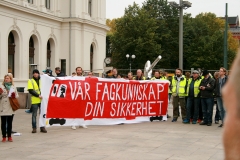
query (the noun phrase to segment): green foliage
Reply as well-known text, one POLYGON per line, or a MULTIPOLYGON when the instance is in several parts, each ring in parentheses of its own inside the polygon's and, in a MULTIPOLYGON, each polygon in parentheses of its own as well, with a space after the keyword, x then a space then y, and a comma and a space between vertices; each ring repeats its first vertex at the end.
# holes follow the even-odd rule
MULTIPOLYGON (((106 49, 107 56, 111 56, 113 61, 112 66, 123 69, 129 68, 129 63, 126 58, 126 54, 135 54, 136 58, 132 63, 132 68, 138 68, 143 69, 146 62, 148 59, 152 62, 156 59, 158 55, 162 55, 162 59, 155 68, 162 68, 173 69, 178 67, 179 55, 179 14, 178 9, 171 7, 166 0, 146 0, 141 8, 135 3, 127 8, 126 7, 124 16, 120 18, 106 21, 107 25, 111 28, 107 35, 107 51, 106 49)), ((183 24, 184 28, 183 39, 183 50, 184 60, 183 64, 184 69, 196 68, 217 69, 223 65, 223 51, 224 25, 225 21, 223 19, 217 18, 215 14, 209 13, 202 13, 193 18, 192 19, 191 14, 185 14, 183 24)), ((228 33, 228 64, 231 65, 236 54, 238 46, 238 42, 232 37, 231 33, 228 33)))

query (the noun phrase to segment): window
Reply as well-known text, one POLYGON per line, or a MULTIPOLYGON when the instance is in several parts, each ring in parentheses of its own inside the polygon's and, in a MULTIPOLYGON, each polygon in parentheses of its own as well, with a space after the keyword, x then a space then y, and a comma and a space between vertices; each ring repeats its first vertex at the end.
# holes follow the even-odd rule
POLYGON ((29 41, 29 64, 34 64, 34 50, 35 50, 34 46, 34 42, 32 36, 29 41))
POLYGON ((12 73, 13 77, 14 75, 14 65, 15 55, 14 57, 15 53, 15 47, 14 40, 14 36, 12 32, 9 33, 8 42, 8 73, 12 73))
POLYGON ((33 4, 33 0, 28 0, 28 4, 29 3, 33 4))
POLYGON ((91 17, 92 15, 92 0, 89 0, 88 3, 88 13, 91 17))
POLYGON ((45 0, 45 7, 48 9, 50 9, 50 0, 45 0))
POLYGON ((50 67, 51 66, 51 62, 50 64, 51 60, 51 48, 49 40, 48 39, 47 46, 47 67, 50 67))

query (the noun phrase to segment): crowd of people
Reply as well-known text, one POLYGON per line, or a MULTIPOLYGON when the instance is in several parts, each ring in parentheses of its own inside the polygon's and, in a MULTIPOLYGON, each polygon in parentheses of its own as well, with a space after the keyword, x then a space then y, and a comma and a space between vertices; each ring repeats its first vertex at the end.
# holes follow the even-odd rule
MULTIPOLYGON (((123 78, 129 80, 168 80, 170 83, 168 93, 169 101, 172 96, 173 112, 173 117, 172 122, 176 122, 180 116, 179 105, 181 108, 181 114, 183 123, 188 124, 188 123, 204 125, 211 126, 212 124, 213 109, 214 103, 214 97, 216 100, 216 104, 217 108, 215 118, 215 123, 219 123, 219 119, 222 119, 222 124, 218 127, 222 127, 225 113, 224 105, 223 104, 221 90, 228 78, 227 73, 225 68, 221 67, 219 71, 214 74, 214 77, 211 76, 207 70, 206 70, 201 73, 195 69, 191 75, 188 71, 184 76, 181 69, 175 69, 175 76, 168 76, 168 72, 159 71, 155 71, 153 78, 145 77, 143 74, 142 70, 138 69, 135 77, 131 71, 124 77, 119 75, 116 68, 111 69, 111 74, 107 74, 105 78, 123 78)), ((2 142, 6 142, 6 137, 8 137, 8 141, 12 142, 12 136, 11 138, 12 128, 12 124, 14 113, 10 105, 8 98, 8 94, 10 89, 14 90, 14 91, 18 97, 16 87, 14 87, 13 77, 10 73, 4 76, 4 81, 0 89, 1 106, 0 111, 1 119, 2 125, 1 123, 2 135, 3 137, 2 142)), ((35 69, 32 71, 33 77, 28 80, 28 91, 31 95, 31 108, 25 112, 32 114, 32 133, 37 133, 37 126, 36 121, 38 110, 40 110, 42 96, 41 95, 41 83, 40 74, 39 70, 35 69)), ((82 67, 77 67, 71 76, 84 76, 82 67)), ((56 67, 55 70, 56 77, 65 77, 66 75, 61 71, 60 67, 56 67)), ((54 76, 51 69, 45 69, 42 74, 46 74, 50 76, 54 76)), ((47 133, 45 126, 40 126, 40 132, 47 133)), ((93 76, 93 72, 88 72, 87 76, 93 76)), ((81 127, 88 128, 84 123, 81 127)), ((76 126, 72 126, 72 129, 76 130, 76 126)), ((169 119, 172 116, 167 115, 169 119)))

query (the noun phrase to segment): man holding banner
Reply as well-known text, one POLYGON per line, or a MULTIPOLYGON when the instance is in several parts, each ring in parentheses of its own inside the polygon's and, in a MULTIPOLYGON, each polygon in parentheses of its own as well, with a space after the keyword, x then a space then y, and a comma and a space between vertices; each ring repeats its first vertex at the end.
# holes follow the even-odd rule
MULTIPOLYGON (((41 95, 40 88, 41 90, 41 84, 39 72, 36 68, 34 71, 33 69, 33 78, 28 80, 28 90, 31 95, 31 104, 32 116, 32 129, 33 127, 32 133, 36 133, 37 131, 36 121, 37 113, 38 109, 40 109, 42 96, 41 95)), ((45 126, 41 126, 40 128, 40 132, 45 133, 47 133, 47 129, 46 131, 45 126)))

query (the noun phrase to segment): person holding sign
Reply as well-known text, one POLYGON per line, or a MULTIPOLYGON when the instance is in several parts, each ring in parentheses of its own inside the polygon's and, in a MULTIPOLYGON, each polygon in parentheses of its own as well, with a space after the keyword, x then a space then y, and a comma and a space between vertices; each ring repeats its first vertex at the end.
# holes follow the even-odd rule
POLYGON ((137 71, 137 76, 133 78, 135 79, 133 80, 146 80, 146 77, 143 76, 142 71, 143 70, 139 69, 137 71))
MULTIPOLYGON (((34 69, 33 72, 33 78, 28 80, 28 90, 31 95, 31 100, 32 106, 31 104, 32 118, 32 129, 33 127, 32 133, 36 133, 37 131, 36 120, 38 108, 39 110, 41 106, 41 100, 42 98, 40 90, 41 88, 40 74, 38 70, 36 69, 34 69)), ((47 133, 47 129, 46 131, 45 126, 41 126, 40 128, 40 132, 45 133, 47 133)))
POLYGON ((9 143, 13 141, 11 135, 12 130, 12 126, 13 116, 14 112, 10 104, 9 97, 18 97, 18 94, 16 89, 14 85, 12 76, 10 74, 6 74, 4 77, 4 82, 3 82, 1 87, 0 88, 0 109, 1 123, 2 137, 2 142, 6 142, 6 133, 7 135, 9 143), (7 128, 7 134, 6 132, 6 127, 7 128))

